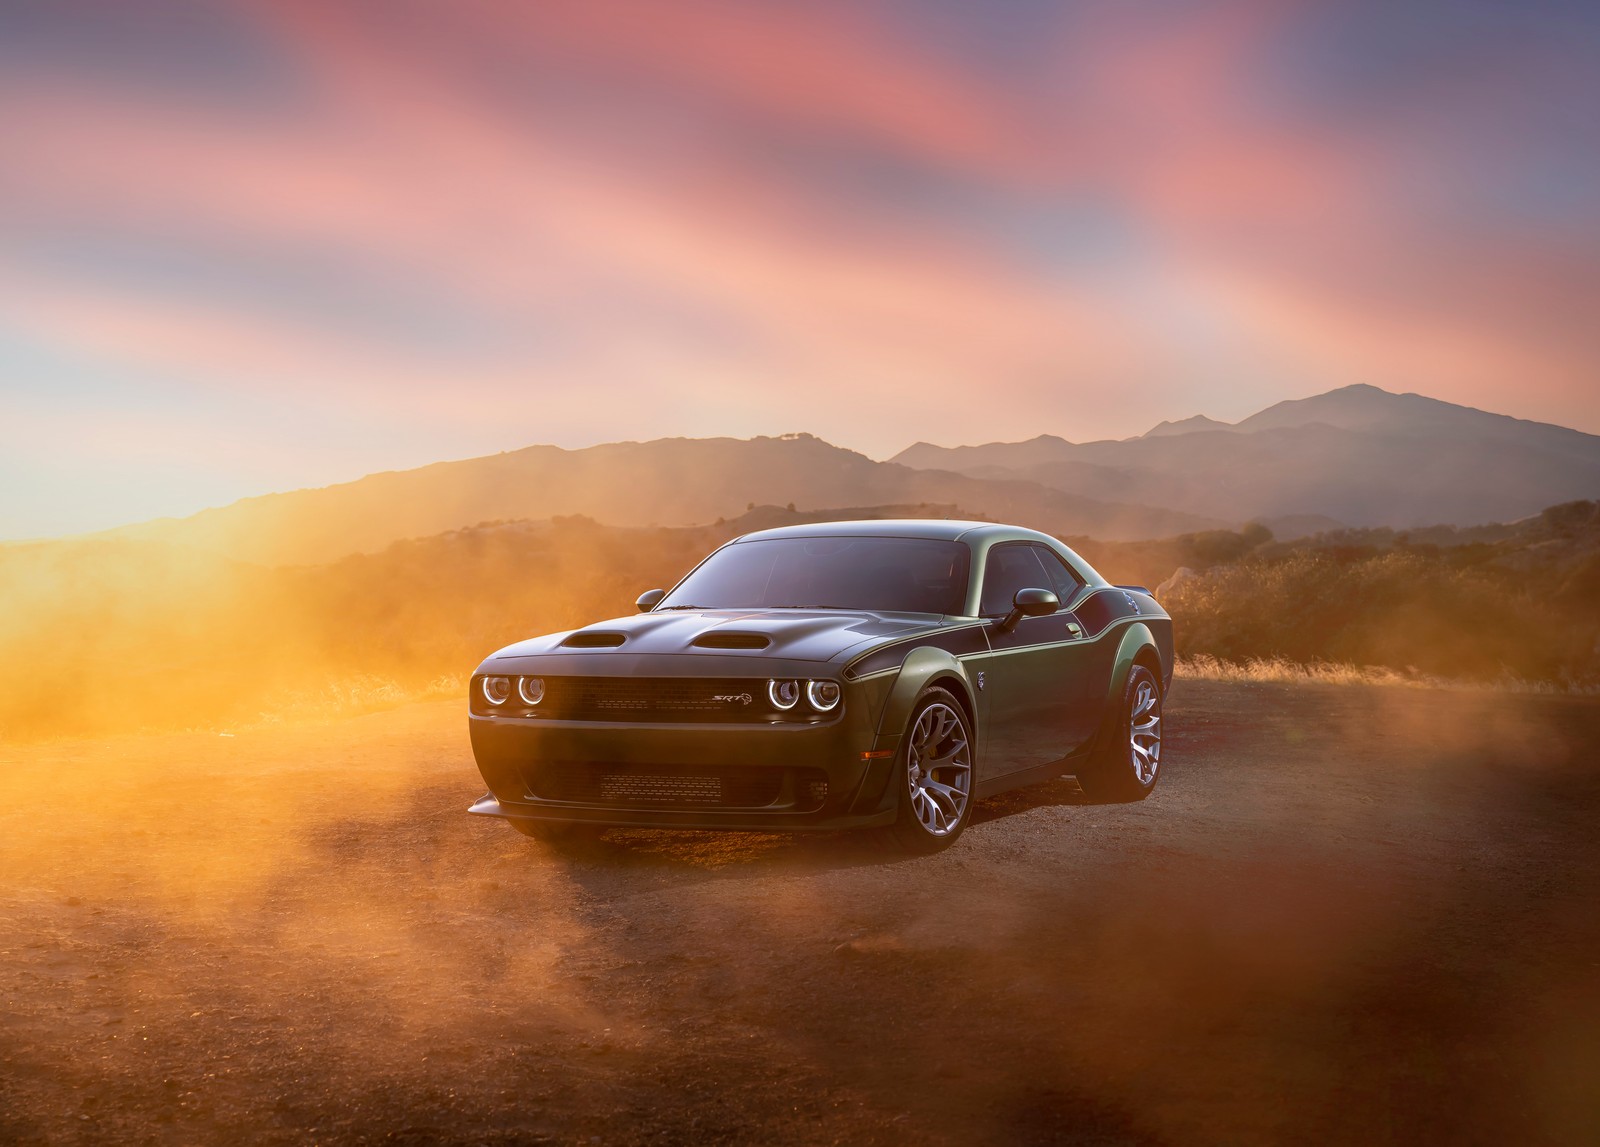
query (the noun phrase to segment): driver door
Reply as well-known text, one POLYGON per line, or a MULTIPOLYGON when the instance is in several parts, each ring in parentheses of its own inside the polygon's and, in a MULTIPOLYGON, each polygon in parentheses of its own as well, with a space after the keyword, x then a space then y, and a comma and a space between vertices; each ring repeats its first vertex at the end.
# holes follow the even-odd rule
POLYGON ((1085 743, 1095 730, 1090 706, 1086 704, 1093 652, 1076 617, 1065 606, 1082 586, 1056 555, 1035 542, 999 543, 990 549, 983 574, 980 613, 995 622, 988 630, 990 647, 985 684, 989 730, 985 742, 986 773, 999 776, 1061 761, 1085 743), (1025 588, 1050 589, 1063 601, 1063 608, 1052 615, 1021 618, 1010 630, 1000 629, 1000 621, 1010 612, 1016 591, 1025 588))

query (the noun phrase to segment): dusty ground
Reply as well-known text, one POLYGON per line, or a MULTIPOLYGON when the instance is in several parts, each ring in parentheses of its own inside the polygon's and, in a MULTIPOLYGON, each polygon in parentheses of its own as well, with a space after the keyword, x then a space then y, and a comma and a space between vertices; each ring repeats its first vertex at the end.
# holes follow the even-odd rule
POLYGON ((1600 703, 1582 700, 1369 687, 1181 683, 1173 692, 1166 779, 1142 806, 1085 806, 1067 781, 989 801, 959 846, 933 859, 902 860, 849 839, 615 832, 585 851, 565 855, 463 811, 479 793, 458 703, 423 705, 321 727, 0 749, 0 1142, 973 1143, 1597 1143, 1600 1124, 1600 703))

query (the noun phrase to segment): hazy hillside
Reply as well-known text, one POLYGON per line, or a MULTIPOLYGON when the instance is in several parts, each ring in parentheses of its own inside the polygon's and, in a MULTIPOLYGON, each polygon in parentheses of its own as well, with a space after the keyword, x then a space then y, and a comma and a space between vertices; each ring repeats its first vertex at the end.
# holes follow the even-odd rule
POLYGON ((1569 685, 1600 682, 1600 508, 1563 494, 1600 495, 1600 437, 1357 386, 1272 408, 1225 429, 1200 419, 1159 425, 1143 438, 1076 445, 1052 436, 945 451, 925 444, 886 464, 807 436, 618 443, 574 452, 545 446, 240 502, 186 519, 150 522, 96 537, 0 548, 0 737, 188 726, 211 728, 274 714, 345 709, 455 687, 485 653, 512 640, 627 611, 640 590, 672 582, 717 543, 739 532, 811 518, 895 516, 970 517, 1019 522, 1064 537, 1114 581, 1157 586, 1187 567, 1162 598, 1176 616, 1179 651, 1234 659, 1338 660, 1482 680, 1508 675, 1569 685))
POLYGON ((1567 454, 1592 460, 1600 439, 1565 427, 1525 420, 1446 402, 1411 393, 1394 394, 1369 385, 1353 385, 1304 399, 1282 401, 1235 424, 1234 429, 1247 432, 1322 424, 1348 430, 1485 442, 1501 441, 1553 454, 1567 454))
POLYGON ((714 547, 743 532, 820 517, 971 517, 954 506, 906 505, 803 513, 765 505, 719 525, 690 528, 621 528, 579 517, 487 523, 317 565, 271 568, 235 562, 173 544, 128 538, 92 539, 0 547, 0 740, 67 734, 220 727, 274 716, 349 711, 443 688, 454 691, 483 656, 514 640, 628 612, 640 591, 671 585, 714 547))
POLYGON ((850 505, 953 503, 990 517, 1030 522, 1054 531, 1117 538, 1153 537, 1224 524, 1228 521, 1045 486, 1007 474, 993 480, 879 462, 806 434, 778 438, 734 439, 678 439, 610 444, 575 451, 541 445, 493 456, 374 475, 346 484, 252 498, 179 520, 162 520, 114 531, 115 536, 181 545, 266 565, 321 562, 354 552, 374 552, 399 539, 430 536, 492 520, 533 519, 580 514, 617 526, 679 526, 710 523, 742 514, 750 504, 794 504, 799 510, 850 505))
MULTIPOLYGON (((355 711, 422 695, 456 693, 481 657, 512 640, 629 612, 639 591, 672 583, 715 545, 740 532, 819 517, 973 516, 956 506, 915 505, 799 512, 765 506, 717 526, 622 529, 582 518, 484 524, 318 565, 272 569, 232 562, 163 543, 109 538, 0 548, 0 740, 177 728, 218 729, 265 719, 355 711)), ((1469 529, 1343 531, 1292 544, 1274 541, 1264 529, 1214 530, 1137 543, 1068 539, 1112 581, 1157 586, 1181 566, 1195 572, 1163 591, 1183 655, 1334 660, 1492 682, 1504 675, 1574 686, 1600 682, 1600 506, 1586 502, 1553 508, 1525 523, 1469 529)))
POLYGON ((1447 521, 1464 525, 1521 518, 1557 502, 1600 495, 1600 437, 1554 426, 1510 418, 1415 395, 1394 395, 1370 386, 1352 386, 1312 398, 1281 403, 1230 426, 1201 418, 1161 424, 1141 438, 1075 444, 1056 438, 945 449, 920 443, 895 457, 901 464, 955 470, 985 479, 1022 478, 1097 499, 1114 498, 1228 520, 1316 515, 1349 525, 1406 527, 1447 521))
POLYGON ((801 511, 851 505, 951 503, 984 517, 1028 523, 1053 533, 1109 540, 1149 539, 1263 520, 1285 536, 1334 526, 1389 527, 1515 520, 1555 503, 1600 495, 1600 437, 1362 385, 1279 404, 1230 426, 1201 416, 1160 424, 1138 439, 1076 443, 1048 434, 1024 442, 943 448, 920 443, 884 463, 805 434, 750 439, 677 439, 616 443, 575 450, 544 446, 372 476, 337 485, 250 498, 185 518, 144 523, 102 535, 159 542, 262 565, 314 564, 488 521, 583 515, 617 526, 689 526, 733 518, 753 504, 793 505, 801 511))
POLYGON ((1507 677, 1592 689, 1600 685, 1600 503, 1585 501, 1553 507, 1524 522, 1475 530, 1346 531, 1293 545, 1267 543, 1197 576, 1176 580, 1162 599, 1177 620, 1179 652, 1237 661, 1249 658, 1341 662, 1485 682, 1507 677))
POLYGON ((971 446, 941 447, 919 442, 896 455, 891 462, 919 469, 943 469, 970 474, 989 467, 1007 470, 1015 470, 1062 461, 1068 458, 1077 447, 1066 439, 1050 434, 1042 434, 1032 439, 1014 443, 992 443, 971 446))

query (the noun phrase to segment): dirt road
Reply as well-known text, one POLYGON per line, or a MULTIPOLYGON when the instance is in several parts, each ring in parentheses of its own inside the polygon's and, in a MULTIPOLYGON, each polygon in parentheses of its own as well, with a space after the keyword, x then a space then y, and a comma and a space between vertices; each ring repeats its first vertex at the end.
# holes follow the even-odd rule
POLYGON ((1067 780, 989 801, 953 851, 904 861, 850 839, 621 832, 568 855, 463 812, 479 792, 458 704, 421 705, 326 726, 0 749, 0 1143, 811 1143, 1597 1143, 1600 1135, 1600 703, 1589 700, 1350 686, 1243 685, 1180 681, 1171 700, 1166 777, 1144 805, 1086 806, 1067 780))

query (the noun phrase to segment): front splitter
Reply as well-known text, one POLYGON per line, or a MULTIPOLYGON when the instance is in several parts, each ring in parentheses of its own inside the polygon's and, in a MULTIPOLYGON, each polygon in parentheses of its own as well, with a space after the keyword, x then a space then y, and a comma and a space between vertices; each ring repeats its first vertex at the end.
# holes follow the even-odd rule
POLYGON ((891 809, 865 816, 821 816, 815 813, 763 812, 756 810, 738 810, 723 812, 712 810, 659 810, 619 809, 580 805, 542 806, 518 804, 507 807, 491 793, 487 793, 467 809, 472 814, 514 820, 588 824, 600 827, 617 827, 776 832, 836 831, 884 826, 893 823, 897 811, 891 809))

